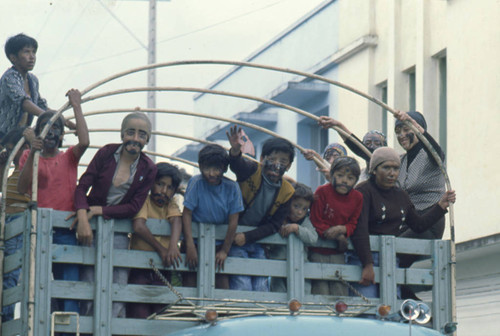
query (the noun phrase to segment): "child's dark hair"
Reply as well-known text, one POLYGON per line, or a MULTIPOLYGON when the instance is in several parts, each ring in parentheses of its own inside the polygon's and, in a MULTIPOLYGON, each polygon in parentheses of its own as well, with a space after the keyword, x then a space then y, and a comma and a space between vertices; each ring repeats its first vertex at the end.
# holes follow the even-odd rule
POLYGON ((37 51, 38 45, 37 41, 33 38, 26 35, 22 33, 16 35, 11 37, 7 40, 4 48, 7 59, 11 54, 17 55, 20 50, 27 46, 32 47, 37 51))
POLYGON ((227 151, 221 146, 216 144, 208 144, 199 151, 198 156, 198 163, 200 167, 216 167, 221 169, 224 173, 227 171, 229 163, 229 155, 227 151))
POLYGON ((343 168, 348 168, 353 175, 355 175, 356 179, 359 179, 360 173, 360 167, 358 163, 354 158, 347 156, 340 156, 335 159, 332 164, 330 170, 330 176, 332 176, 334 172, 343 168))
POLYGON ((263 143, 262 152, 261 156, 264 157, 271 154, 273 152, 281 152, 285 153, 289 155, 290 163, 292 163, 294 159, 295 154, 295 150, 292 144, 288 140, 281 138, 270 138, 263 143))
POLYGON ((12 130, 5 135, 2 139, 0 144, 4 147, 8 144, 13 144, 13 145, 17 144, 22 137, 23 137, 23 133, 27 127, 23 126, 24 127, 17 127, 12 130))
POLYGON ((182 175, 179 169, 175 166, 165 162, 161 162, 156 164, 157 170, 157 172, 155 180, 158 180, 166 176, 171 177, 172 181, 172 185, 177 192, 177 190, 182 180, 182 175))
MULTIPOLYGON (((43 124, 48 122, 55 114, 55 112, 51 111, 46 111, 39 115, 36 123, 35 130, 35 132, 34 130, 36 136, 39 136, 43 129, 42 126, 43 124)), ((61 115, 54 122, 54 124, 58 125, 63 132, 64 130, 64 122, 61 115)), ((62 141, 60 141, 58 145, 58 147, 62 147, 62 141)))
POLYGON ((308 186, 301 183, 296 183, 294 186, 295 190, 294 195, 293 193, 292 199, 302 198, 312 203, 314 199, 314 195, 312 189, 308 186))

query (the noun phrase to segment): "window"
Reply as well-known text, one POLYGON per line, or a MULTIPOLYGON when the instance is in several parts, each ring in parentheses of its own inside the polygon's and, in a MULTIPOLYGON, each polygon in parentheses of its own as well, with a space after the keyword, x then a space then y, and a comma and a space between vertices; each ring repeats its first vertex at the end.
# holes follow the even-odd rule
MULTIPOLYGON (((388 113, 386 109, 382 108, 381 118, 381 122, 382 128, 381 126, 381 130, 387 137, 388 123, 388 113)), ((386 82, 380 86, 380 99, 383 103, 387 104, 388 99, 387 82, 386 82)))
POLYGON ((447 145, 447 62, 446 55, 442 57, 438 58, 439 88, 439 143, 444 153, 446 153, 447 145))
POLYGON ((412 72, 408 72, 408 79, 409 99, 409 111, 415 111, 416 109, 416 78, 415 71, 413 68, 412 72))
MULTIPOLYGON (((308 118, 305 118, 297 124, 297 143, 301 144, 301 147, 313 149, 321 155, 325 147, 329 144, 328 139, 329 130, 318 127, 317 123, 308 118)), ((296 159, 297 165, 297 181, 305 184, 309 186, 314 190, 326 181, 322 174, 316 170, 316 164, 312 161, 305 160, 302 154, 298 154, 296 159)), ((318 115, 327 115, 328 109, 324 108, 318 115)))

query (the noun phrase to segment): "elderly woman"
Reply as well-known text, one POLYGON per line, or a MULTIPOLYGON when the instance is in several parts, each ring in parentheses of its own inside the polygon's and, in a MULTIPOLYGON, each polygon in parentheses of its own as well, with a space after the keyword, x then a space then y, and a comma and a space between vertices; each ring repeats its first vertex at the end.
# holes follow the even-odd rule
MULTIPOLYGON (((400 158, 394 149, 387 147, 380 147, 374 151, 369 166, 370 178, 356 187, 363 195, 363 206, 357 227, 350 239, 353 244, 363 269, 360 284, 367 286, 374 283, 374 272, 373 267, 378 261, 378 255, 372 255, 370 247, 369 235, 399 235, 401 225, 406 225, 417 233, 423 232, 444 216, 450 203, 455 202, 456 196, 454 191, 448 191, 443 194, 439 201, 430 207, 424 215, 418 213, 407 192, 397 186, 398 177, 400 173, 401 163, 400 158)), ((373 287, 361 289, 365 295, 373 297, 378 296, 377 289, 373 287)), ((354 261, 349 263, 356 264, 354 261)))

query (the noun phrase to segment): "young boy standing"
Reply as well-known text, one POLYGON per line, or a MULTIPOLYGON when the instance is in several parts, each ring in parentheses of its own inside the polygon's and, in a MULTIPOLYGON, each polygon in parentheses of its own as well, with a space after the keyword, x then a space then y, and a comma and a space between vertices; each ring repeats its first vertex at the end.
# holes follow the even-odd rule
MULTIPOLYGON (((290 209, 284 225, 280 228, 280 235, 285 238, 294 233, 305 244, 315 244, 318 238, 318 235, 309 218, 309 210, 314 199, 312 190, 307 186, 298 182, 294 187, 296 191, 292 197, 290 209)), ((273 245, 269 250, 269 259, 286 260, 287 253, 287 249, 285 245, 273 245)), ((287 292, 287 287, 286 280, 283 278, 276 278, 272 277, 270 288, 272 292, 287 292)), ((306 293, 310 293, 310 283, 306 279, 306 293)), ((305 258, 307 261, 307 248, 305 248, 305 258)))
MULTIPOLYGON (((134 232, 131 239, 130 248, 134 250, 152 251, 156 251, 165 267, 178 266, 181 260, 180 253, 177 243, 182 231, 181 213, 179 207, 173 198, 178 188, 182 178, 181 174, 178 168, 168 163, 163 162, 156 164, 157 170, 156 178, 149 195, 139 213, 133 218, 133 228, 134 232), (147 219, 160 219, 169 221, 171 230, 171 236, 157 236, 153 235, 146 224, 147 219)), ((162 281, 158 277, 152 270, 136 269, 132 269, 129 278, 129 283, 133 284, 152 285, 164 285, 162 281)), ((164 305, 140 303, 129 304, 127 311, 129 317, 136 318, 146 318, 155 312, 159 311, 164 305)), ((179 280, 173 281, 178 278, 176 272, 165 271, 161 271, 164 276, 171 281, 174 286, 182 285, 179 280)))
MULTIPOLYGON (((350 157, 342 156, 335 159, 331 165, 330 174, 331 183, 320 186, 315 193, 315 201, 311 208, 311 220, 320 237, 327 240, 335 240, 337 243, 337 249, 321 248, 311 248, 311 255, 310 260, 314 262, 324 263, 345 264, 344 253, 347 249, 348 243, 346 237, 351 236, 355 229, 362 208, 363 200, 362 194, 356 190, 352 190, 358 180, 360 173, 360 167, 356 160, 350 157)), ((312 294, 344 296, 348 295, 347 287, 338 281, 313 280, 312 285, 312 294)))
POLYGON ((34 68, 36 61, 36 54, 38 46, 37 41, 31 37, 23 34, 19 34, 9 38, 5 45, 5 54, 13 66, 3 74, 0 80, 0 139, 17 126, 30 126, 35 115, 38 116, 47 110, 48 107, 45 99, 42 98, 39 93, 39 83, 37 77, 30 72, 34 68))
MULTIPOLYGON (((237 227, 239 213, 244 210, 240 189, 237 183, 223 176, 228 169, 229 159, 227 151, 222 146, 209 144, 199 151, 198 161, 201 174, 193 177, 189 180, 184 199, 183 224, 186 247, 186 264, 191 268, 196 268, 198 261, 197 252, 191 229, 192 221, 205 223, 222 224, 229 223, 224 241, 216 243, 216 268, 224 270, 224 263, 230 250, 237 227)), ((216 288, 229 289, 228 275, 216 274, 216 288)), ((194 285, 196 281, 194 273, 187 273, 185 285, 190 286, 194 285)))
MULTIPOLYGON (((252 226, 256 228, 243 233, 237 233, 229 255, 234 257, 266 259, 264 247, 255 242, 279 231, 289 212, 290 200, 294 192, 293 186, 283 178, 284 173, 290 168, 294 158, 294 148, 290 142, 281 138, 273 138, 266 140, 263 145, 259 164, 243 159, 241 149, 244 142, 241 130, 234 125, 227 134, 231 146, 230 153, 230 168, 235 173, 242 192, 245 208, 239 220, 238 225, 252 226)), ((268 277, 254 277, 238 275, 231 277, 230 282, 231 289, 254 291, 269 291, 268 277)))
MULTIPOLYGON (((49 131, 44 139, 37 138, 32 141, 32 149, 24 151, 20 161, 21 173, 19 177, 18 186, 19 193, 24 194, 31 192, 33 169, 33 159, 36 151, 40 151, 38 174, 38 207, 64 211, 74 211, 74 193, 77 181, 77 170, 79 161, 89 145, 89 136, 87 126, 81 108, 81 95, 78 90, 72 89, 67 94, 74 111, 77 129, 78 143, 63 152, 59 150, 64 136, 64 126, 62 118, 58 118, 51 126, 49 131)), ((54 264, 53 268, 54 278, 57 279, 79 281, 79 272, 78 265, 54 264)), ((77 243, 74 232, 64 228, 54 228, 53 240, 54 244, 76 245, 77 243)), ((45 112, 38 117, 35 129, 35 135, 39 136, 45 126, 55 113, 45 112)), ((79 312, 77 300, 62 300, 63 310, 79 312)))

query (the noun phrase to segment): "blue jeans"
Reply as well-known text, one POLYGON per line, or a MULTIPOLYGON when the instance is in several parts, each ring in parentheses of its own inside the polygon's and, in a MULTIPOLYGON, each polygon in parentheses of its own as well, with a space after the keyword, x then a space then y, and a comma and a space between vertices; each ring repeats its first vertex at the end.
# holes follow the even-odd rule
MULTIPOLYGON (((230 289, 240 290, 255 291, 260 291, 269 292, 269 277, 256 276, 236 275, 231 275, 229 281, 230 289)), ((266 257, 264 248, 260 244, 254 243, 250 243, 242 246, 233 245, 227 255, 231 257, 246 258, 267 259, 266 257)))
MULTIPOLYGON (((79 266, 75 264, 58 264, 54 263, 52 267, 53 275, 55 280, 75 281, 79 281, 79 266)), ((75 232, 64 228, 55 228, 53 231, 53 244, 64 245, 77 245, 77 241, 76 239, 75 232)), ((59 309, 66 312, 75 312, 79 313, 79 304, 77 300, 67 299, 63 299, 58 301, 59 309)))
MULTIPOLYGON (((14 254, 23 247, 23 234, 21 234, 5 241, 4 257, 6 257, 14 254)), ((3 290, 15 287, 18 285, 19 277, 20 279, 21 267, 3 275, 3 290)), ((2 310, 2 322, 6 322, 12 320, 14 317, 14 312, 15 304, 8 305, 10 306, 5 306, 2 310)), ((6 218, 6 225, 10 222, 19 217, 21 215, 14 215, 6 218)))
MULTIPOLYGON (((366 286, 362 285, 357 282, 351 283, 351 285, 363 295, 368 298, 379 298, 379 284, 373 284, 366 286)), ((362 264, 358 256, 353 252, 349 251, 345 253, 346 260, 346 264, 359 266, 362 267, 362 264)), ((379 266, 379 252, 372 252, 373 262, 373 266, 379 266)), ((350 288, 349 291, 349 296, 357 296, 350 288)))
MULTIPOLYGON (((368 298, 380 298, 380 293, 379 284, 374 284, 366 286, 360 284, 356 282, 350 284, 363 295, 368 298)), ((362 267, 362 264, 359 258, 354 252, 348 251, 346 254, 346 264, 352 265, 356 265, 362 267)), ((379 252, 372 252, 373 262, 373 266, 379 266, 379 252)), ((401 290, 399 284, 397 287, 397 295, 399 299, 401 296, 401 290)), ((349 291, 349 296, 357 296, 350 288, 349 291)), ((397 268, 400 260, 396 257, 396 266, 397 268)))

